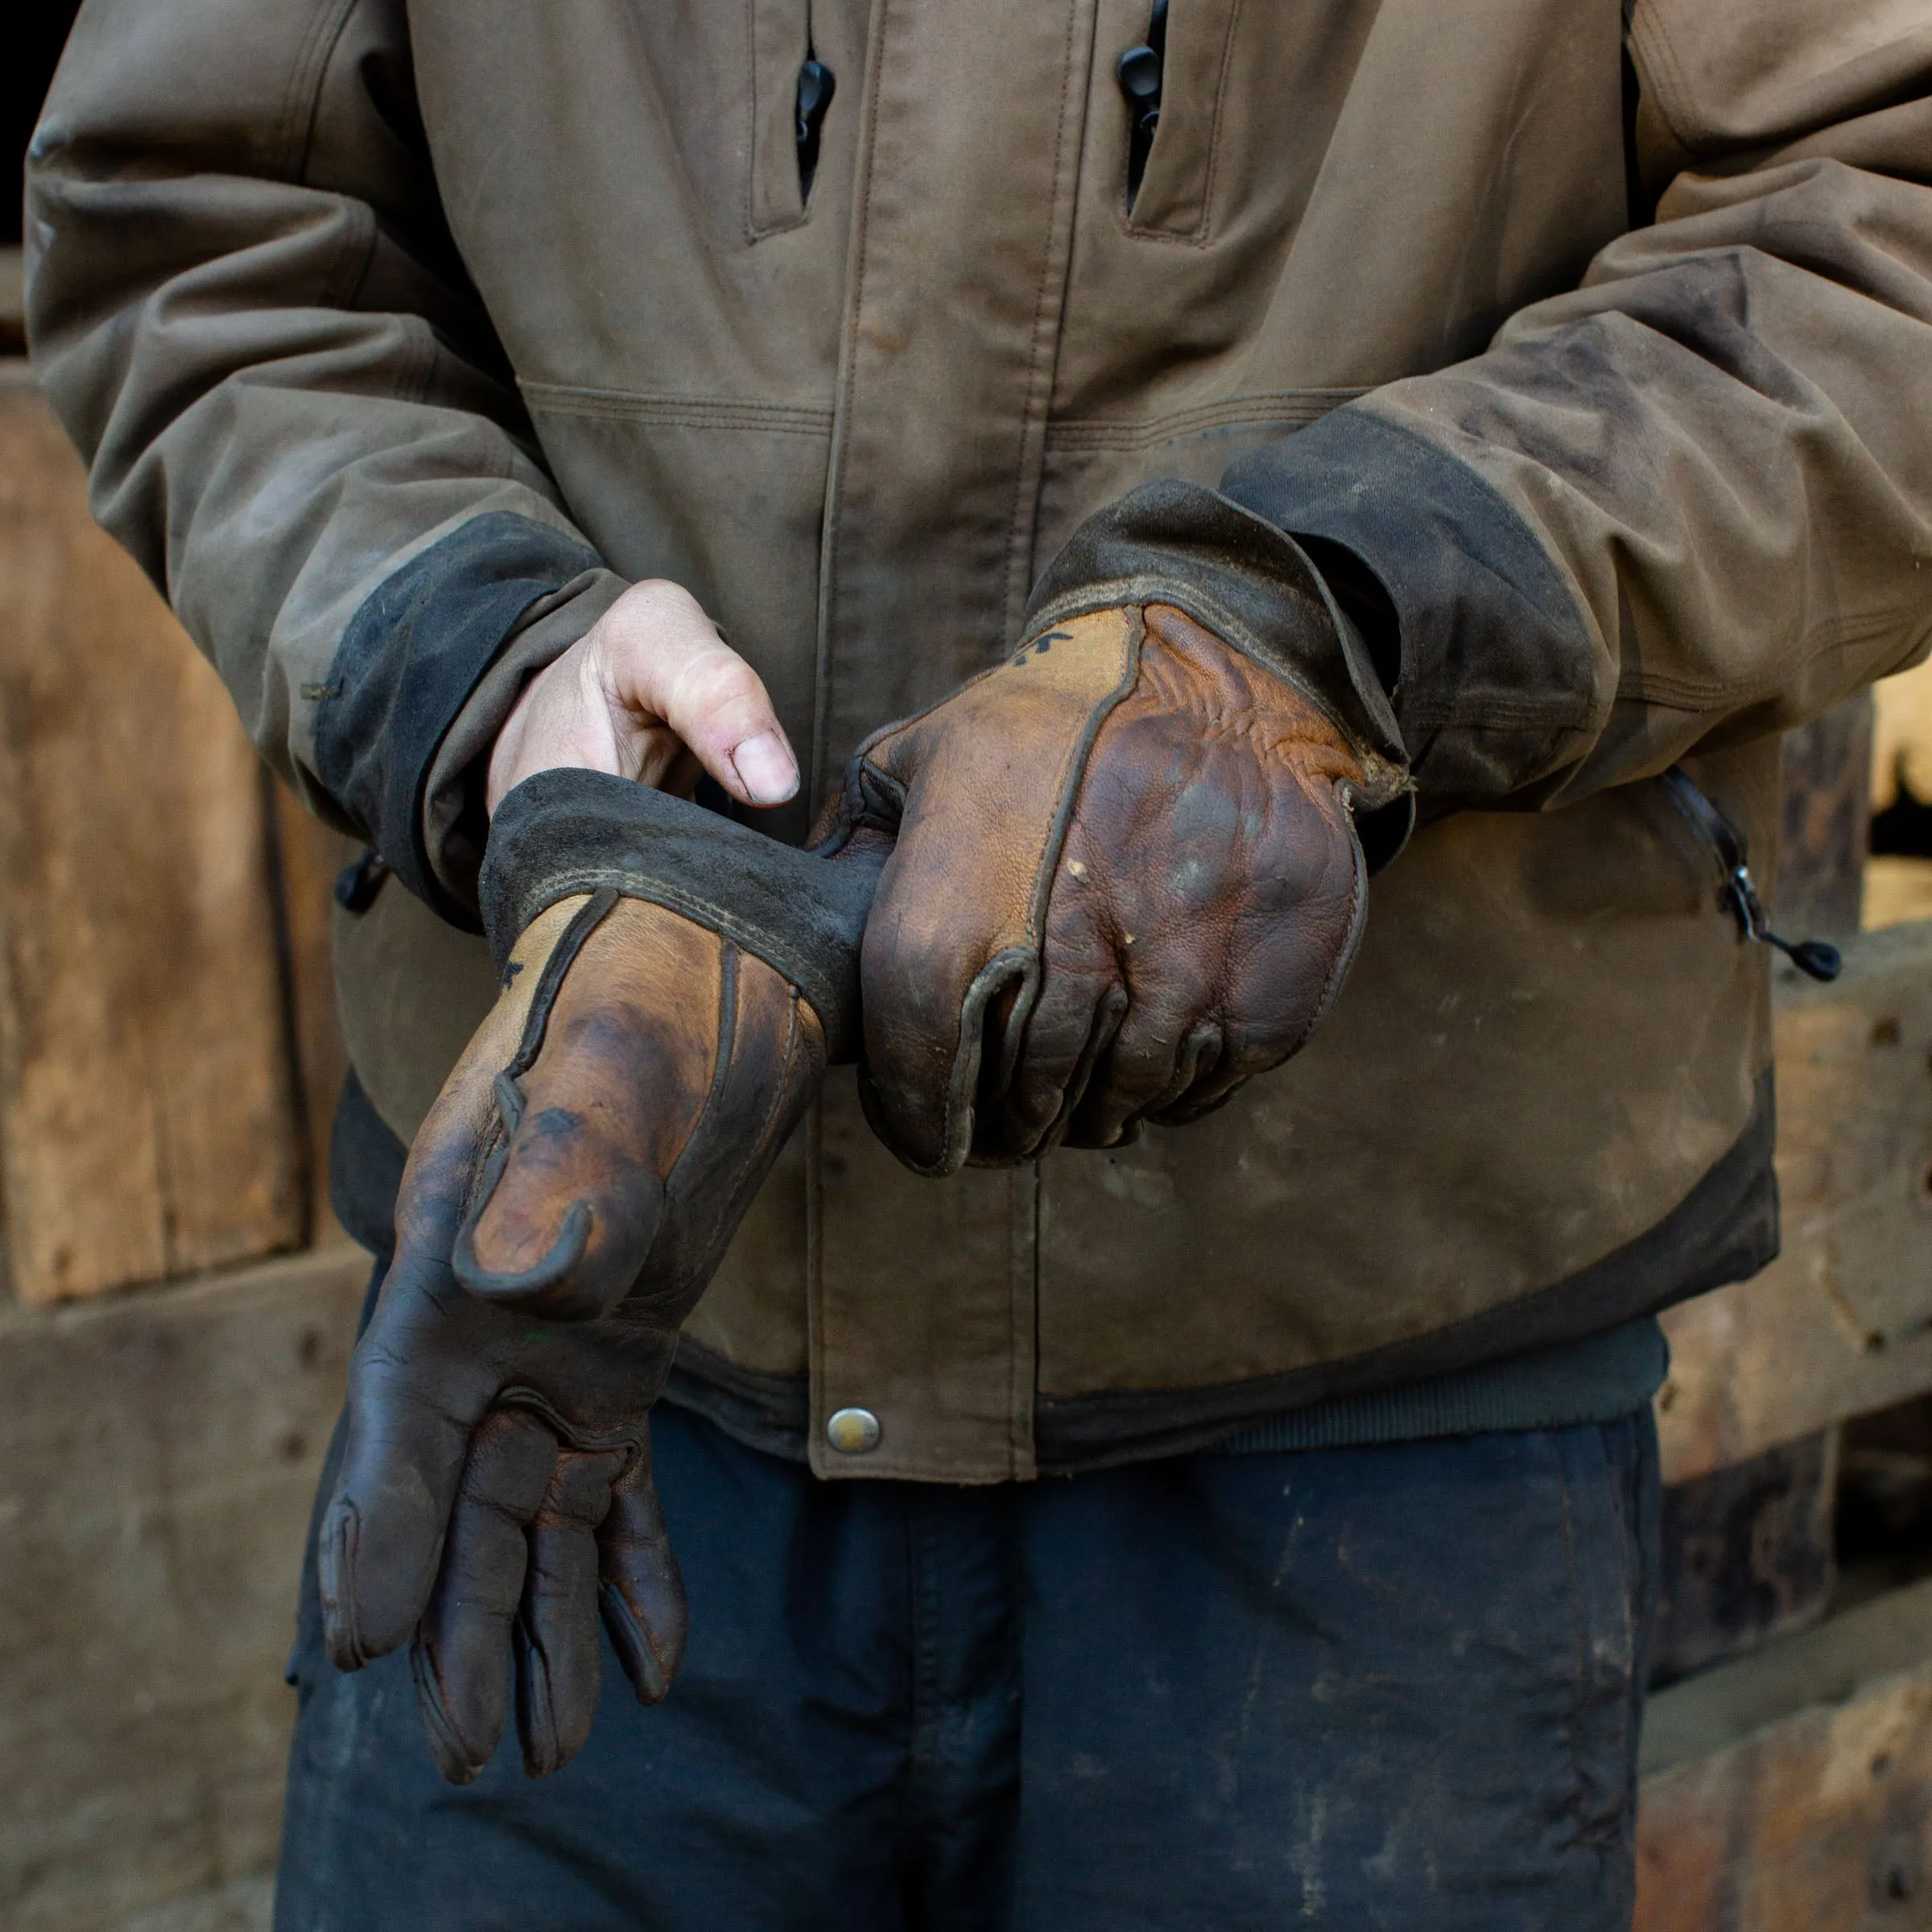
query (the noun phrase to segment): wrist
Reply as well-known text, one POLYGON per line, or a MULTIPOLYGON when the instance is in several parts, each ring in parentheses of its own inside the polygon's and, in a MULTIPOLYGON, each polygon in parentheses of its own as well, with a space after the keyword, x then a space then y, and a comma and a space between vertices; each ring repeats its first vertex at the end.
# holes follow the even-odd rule
POLYGON ((630 586, 569 649, 530 680, 506 717, 490 753, 485 790, 490 814, 522 780, 547 770, 580 769, 688 795, 704 771, 741 803, 758 807, 780 804, 797 792, 798 766, 761 679, 728 642, 689 592, 664 580, 648 580, 630 586))
POLYGON ((614 574, 597 567, 535 602, 502 644, 439 741, 418 796, 418 819, 431 886, 430 900, 444 916, 473 927, 477 873, 488 833, 487 797, 489 769, 505 724, 536 675, 567 654, 621 594, 625 585, 614 574))
POLYGON ((614 694, 601 630, 593 629, 558 658, 537 672, 523 687, 491 748, 485 782, 485 810, 493 820, 504 798, 519 783, 541 771, 567 768, 599 773, 689 796, 701 769, 689 749, 667 724, 631 718, 614 694))

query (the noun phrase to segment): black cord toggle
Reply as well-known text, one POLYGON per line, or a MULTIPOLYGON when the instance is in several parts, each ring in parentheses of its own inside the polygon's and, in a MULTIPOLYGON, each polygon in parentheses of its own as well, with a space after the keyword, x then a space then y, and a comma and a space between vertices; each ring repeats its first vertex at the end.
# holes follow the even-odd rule
POLYGON ((368 848, 340 872, 334 885, 334 896, 340 906, 353 915, 360 916, 369 909, 390 872, 387 863, 374 848, 368 848))
POLYGON ((1839 976, 1843 963, 1839 947, 1817 939, 1791 942, 1770 929, 1769 919, 1749 873, 1746 839, 1680 766, 1673 766, 1661 775, 1677 807, 1715 857, 1720 878, 1717 902, 1735 917, 1744 939, 1767 943, 1785 955, 1798 969, 1815 980, 1828 984, 1839 976))

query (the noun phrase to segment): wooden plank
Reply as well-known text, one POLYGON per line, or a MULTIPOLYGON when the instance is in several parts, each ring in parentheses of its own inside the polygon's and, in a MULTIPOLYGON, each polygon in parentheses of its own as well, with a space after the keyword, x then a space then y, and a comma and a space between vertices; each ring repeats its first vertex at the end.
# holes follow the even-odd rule
POLYGON ((1874 686, 1876 727, 1872 767, 1873 807, 1880 811, 1893 804, 1898 797, 1901 780, 1920 801, 1932 804, 1932 658, 1910 671, 1874 686))
POLYGON ((1835 1497, 1835 1554, 1851 1587, 1871 1594, 1932 1575, 1932 1397, 1919 1397, 1893 1407, 1852 1418, 1841 1428, 1838 1482, 1835 1497))
POLYGON ((349 1239, 329 1209, 328 1156, 330 1127, 348 1065, 336 1001, 330 934, 336 877, 361 848, 355 840, 322 824, 264 773, 276 844, 302 1135, 309 1179, 307 1212, 309 1239, 316 1244, 349 1239))
POLYGON ((1638 1833, 1639 1880, 1635 1932, 1900 1932, 1932 1923, 1932 1583, 1902 1590, 1653 1698, 1645 1730, 1638 1833))
POLYGON ((0 1922, 16 1932, 98 1932, 99 1927, 226 1923, 174 1901, 258 1897, 263 1888, 233 1883, 273 1868, 294 1693, 283 1683, 311 1500, 338 1407, 369 1262, 357 1250, 278 1261, 134 1296, 0 1314, 0 1922))
POLYGON ((0 1166, 10 1274, 16 1293, 36 1303, 260 1256, 300 1239, 303 1180, 287 1046, 256 758, 223 690, 135 567, 89 518, 81 466, 22 365, 0 371, 0 1166))
POLYGON ((1867 931, 1932 919, 1932 857, 1887 856, 1871 857, 1867 866, 1863 919, 1867 931))
POLYGON ((1845 942, 1846 972, 1835 986, 1820 987, 1784 968, 1777 986, 1777 1041, 1785 1253, 1757 1278, 1682 1305, 1664 1317, 1674 1360, 1657 1404, 1666 1481, 1680 1482, 1932 1388, 1932 923, 1853 935, 1845 942))
POLYGON ((0 248, 0 355, 15 356, 25 353, 23 270, 23 250, 17 247, 0 248))
POLYGON ((1780 1640, 1752 1657, 1695 1678, 1649 1698, 1644 1726, 1639 1772, 1646 1783, 1680 1765, 1707 1759, 1817 1703, 1842 1703, 1858 1695, 1861 1688, 1932 1661, 1932 1578, 1849 1604, 1812 1630, 1780 1640))
POLYGON ((1864 691, 1785 737, 1782 749, 1780 836, 1772 905, 1781 930, 1794 938, 1845 932, 1858 928, 1863 873, 1870 832, 1873 708, 1871 694, 1864 691))
POLYGON ((1836 1579, 1834 1538, 1839 1432, 1827 1430, 1664 1490, 1660 1528, 1660 1601, 1651 1649, 1651 1683, 1667 1684, 1818 1620, 1828 1607, 1836 1579))
MULTIPOLYGON (((1781 1442, 1666 1487, 1661 1522, 1659 1612, 1651 1653, 1653 1684, 1666 1684, 1751 1649, 1823 1616, 1835 1584, 1835 1430, 1827 1428, 1781 1442)), ((1871 823, 1872 698, 1864 691, 1786 737, 1782 745, 1781 821, 1772 898, 1778 924, 1792 936, 1844 933, 1859 926, 1871 823)))

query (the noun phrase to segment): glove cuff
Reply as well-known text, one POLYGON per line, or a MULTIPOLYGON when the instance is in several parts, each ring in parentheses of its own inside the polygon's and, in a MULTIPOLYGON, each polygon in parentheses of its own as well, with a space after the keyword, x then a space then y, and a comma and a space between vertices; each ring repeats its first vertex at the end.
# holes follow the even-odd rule
POLYGON ((853 848, 834 860, 795 848, 682 798, 605 774, 559 768, 535 774, 514 788, 500 804, 492 825, 480 883, 481 906, 500 977, 518 935, 543 910, 563 898, 608 887, 622 896, 659 905, 726 937, 778 972, 814 1009, 824 1030, 828 1060, 835 1063, 856 1057, 860 1038, 859 946, 884 853, 853 848))
POLYGON ((1210 489, 1176 479, 1147 483, 1088 519, 1051 562, 1034 589, 1027 614, 1027 636, 1096 609, 1131 605, 1171 605, 1302 693, 1331 720, 1363 766, 1360 806, 1368 811, 1398 804, 1406 821, 1407 758, 1399 727, 1368 647, 1307 554, 1292 537, 1210 489))

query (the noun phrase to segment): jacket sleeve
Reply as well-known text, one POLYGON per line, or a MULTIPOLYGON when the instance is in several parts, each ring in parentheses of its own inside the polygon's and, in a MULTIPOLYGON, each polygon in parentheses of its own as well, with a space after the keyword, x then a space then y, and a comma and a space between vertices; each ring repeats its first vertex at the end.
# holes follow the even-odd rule
POLYGON ((94 513, 140 562, 223 675, 258 747, 312 809, 375 844, 404 882, 449 917, 472 925, 481 827, 471 776, 526 675, 584 632, 622 588, 566 516, 537 456, 506 364, 444 225, 415 105, 402 0, 85 0, 29 153, 28 321, 38 375, 90 467, 94 513))
POLYGON ((1604 249, 1576 291, 1521 311, 1474 360, 1381 388, 1232 467, 1221 493, 1386 594, 1400 636, 1386 675, 1421 809, 1554 803, 1656 772, 1695 748, 1789 729, 1926 652, 1932 625, 1932 14, 1916 0, 1637 0, 1629 43, 1641 88, 1634 141, 1657 216, 1604 249))

